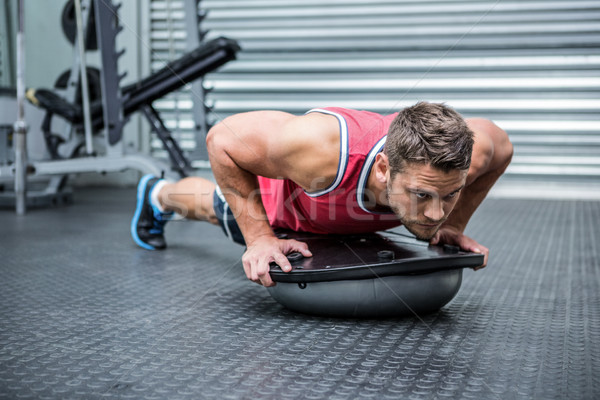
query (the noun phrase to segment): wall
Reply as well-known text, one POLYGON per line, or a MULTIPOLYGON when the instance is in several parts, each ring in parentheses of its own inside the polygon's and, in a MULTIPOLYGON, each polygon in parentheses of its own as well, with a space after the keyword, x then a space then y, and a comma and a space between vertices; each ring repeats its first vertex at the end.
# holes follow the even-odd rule
MULTIPOLYGON (((515 146, 515 157, 505 176, 505 181, 521 185, 530 193, 532 184, 556 184, 563 192, 566 184, 589 186, 600 181, 600 2, 585 0, 531 0, 509 1, 485 0, 286 0, 203 0, 200 4, 207 13, 201 28, 209 31, 206 40, 223 35, 238 40, 242 48, 237 61, 230 63, 216 73, 207 75, 204 84, 209 91, 206 100, 212 107, 210 124, 235 113, 260 109, 275 109, 300 114, 311 108, 331 105, 389 113, 423 100, 447 103, 467 117, 482 117, 491 119, 508 132, 515 146)), ((175 103, 166 99, 156 103, 166 109, 175 103)), ((152 0, 157 8, 167 0, 152 0)))

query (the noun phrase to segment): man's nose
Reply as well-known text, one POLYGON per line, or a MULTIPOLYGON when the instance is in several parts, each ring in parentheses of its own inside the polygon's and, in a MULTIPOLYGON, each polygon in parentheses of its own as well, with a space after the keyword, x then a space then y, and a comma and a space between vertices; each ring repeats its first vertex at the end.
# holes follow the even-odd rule
POLYGON ((426 208, 424 214, 427 218, 433 221, 438 221, 442 220, 445 214, 444 212, 443 205, 439 198, 434 197, 429 203, 426 208))

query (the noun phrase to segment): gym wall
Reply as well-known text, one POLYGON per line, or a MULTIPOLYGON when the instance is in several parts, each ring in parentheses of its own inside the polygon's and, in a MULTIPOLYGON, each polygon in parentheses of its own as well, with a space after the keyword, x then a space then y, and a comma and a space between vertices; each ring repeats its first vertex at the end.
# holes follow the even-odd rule
MULTIPOLYGON (((207 14, 200 28, 209 31, 205 39, 224 35, 239 41, 243 49, 239 57, 217 73, 207 76, 204 85, 211 90, 207 95, 206 104, 212 107, 211 123, 237 112, 259 109, 278 109, 298 114, 314 107, 333 105, 390 113, 421 100, 444 101, 466 115, 490 118, 508 131, 515 146, 515 157, 505 179, 533 182, 600 182, 600 2, 587 0, 536 0, 514 1, 478 0, 288 0, 201 0, 200 6, 207 14)), ((161 60, 184 48, 185 27, 182 1, 151 0, 153 67, 161 65, 161 60)), ((158 103, 172 128, 177 128, 188 147, 193 146, 190 111, 195 96, 182 92, 158 103)))

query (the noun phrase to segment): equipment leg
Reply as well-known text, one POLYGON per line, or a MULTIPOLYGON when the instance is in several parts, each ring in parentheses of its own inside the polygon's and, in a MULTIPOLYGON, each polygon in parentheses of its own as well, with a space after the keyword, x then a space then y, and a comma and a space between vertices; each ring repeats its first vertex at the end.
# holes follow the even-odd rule
POLYGON ((159 137, 168 153, 174 168, 175 168, 182 178, 188 176, 188 171, 192 170, 191 164, 178 144, 164 124, 157 111, 150 105, 143 106, 143 111, 153 130, 159 137))
POLYGON ((16 212, 19 216, 26 213, 27 184, 27 156, 26 141, 27 125, 24 116, 25 89, 24 74, 25 69, 24 62, 24 0, 19 0, 17 13, 18 17, 18 25, 16 51, 17 53, 17 101, 18 113, 17 120, 14 125, 15 139, 15 180, 16 212))

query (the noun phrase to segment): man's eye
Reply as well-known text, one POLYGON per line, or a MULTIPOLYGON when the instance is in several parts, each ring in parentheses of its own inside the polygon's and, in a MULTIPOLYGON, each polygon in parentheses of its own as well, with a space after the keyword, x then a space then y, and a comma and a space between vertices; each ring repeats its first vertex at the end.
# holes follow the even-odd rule
POLYGON ((414 193, 417 198, 420 199, 424 199, 428 198, 429 195, 425 193, 420 193, 416 192, 418 193, 414 193))
POLYGON ((460 191, 455 191, 457 192, 454 192, 448 195, 447 198, 453 198, 457 196, 459 192, 460 191))

